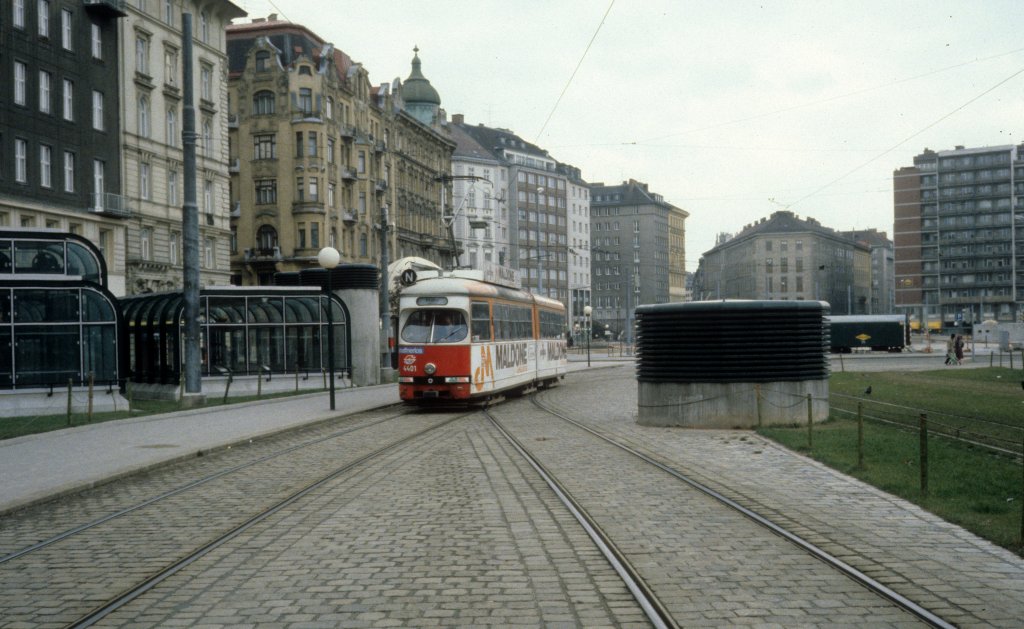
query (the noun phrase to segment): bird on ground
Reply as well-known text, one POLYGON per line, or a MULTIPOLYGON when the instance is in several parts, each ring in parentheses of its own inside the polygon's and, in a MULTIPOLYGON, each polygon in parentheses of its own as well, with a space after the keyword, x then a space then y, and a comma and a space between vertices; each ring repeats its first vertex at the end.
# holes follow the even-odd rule
POLYGON ((872 387, 869 385, 864 392, 866 395, 870 395, 872 392, 872 387))

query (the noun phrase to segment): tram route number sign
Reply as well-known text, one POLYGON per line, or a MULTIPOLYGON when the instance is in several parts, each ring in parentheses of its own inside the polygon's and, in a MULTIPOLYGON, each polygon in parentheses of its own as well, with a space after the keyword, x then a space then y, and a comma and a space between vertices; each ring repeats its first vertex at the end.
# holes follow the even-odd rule
POLYGON ((401 274, 400 278, 400 282, 405 286, 410 286, 414 284, 417 279, 417 275, 414 269, 405 269, 401 274))

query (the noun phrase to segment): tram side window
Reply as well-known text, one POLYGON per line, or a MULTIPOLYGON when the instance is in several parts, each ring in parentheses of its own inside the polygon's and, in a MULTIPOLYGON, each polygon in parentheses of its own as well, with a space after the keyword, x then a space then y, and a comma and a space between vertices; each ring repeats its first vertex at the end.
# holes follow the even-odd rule
POLYGON ((484 302, 473 302, 471 306, 472 326, 472 341, 476 342, 481 341, 487 341, 491 340, 490 316, 490 308, 488 303, 484 302))

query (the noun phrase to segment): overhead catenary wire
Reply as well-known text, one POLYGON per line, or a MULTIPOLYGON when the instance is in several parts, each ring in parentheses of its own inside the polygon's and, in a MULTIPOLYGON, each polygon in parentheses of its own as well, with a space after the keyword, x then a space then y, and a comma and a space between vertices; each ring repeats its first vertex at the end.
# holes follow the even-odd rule
POLYGON ((576 75, 594 42, 614 4, 615 0, 611 0, 602 18, 588 44, 571 75, 565 85, 537 135, 537 139, 534 144, 539 144, 541 137, 576 75))
POLYGON ((858 171, 897 149, 911 140, 959 112, 1023 73, 1024 73, 1024 66, 1010 75, 970 99, 936 120, 898 142, 892 146, 836 178, 790 204, 791 207, 800 203, 824 190, 848 176, 858 171))

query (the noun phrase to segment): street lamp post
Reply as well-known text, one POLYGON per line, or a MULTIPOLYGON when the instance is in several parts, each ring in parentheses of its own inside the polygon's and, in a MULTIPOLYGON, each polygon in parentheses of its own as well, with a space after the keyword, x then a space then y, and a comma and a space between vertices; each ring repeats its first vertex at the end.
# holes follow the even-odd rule
POLYGON ((590 340, 591 334, 591 322, 592 308, 589 304, 584 307, 584 315, 586 319, 587 350, 587 362, 589 368, 591 365, 590 340))
POLYGON ((335 364, 334 351, 335 347, 334 338, 332 306, 332 283, 333 271, 340 262, 340 254, 334 247, 325 247, 319 251, 317 258, 319 264, 325 271, 326 278, 323 284, 323 290, 327 298, 328 350, 328 370, 330 382, 329 389, 329 396, 330 410, 335 410, 335 392, 334 369, 335 364))
POLYGON ((537 197, 537 217, 539 219, 535 222, 537 237, 537 254, 539 271, 538 276, 538 293, 547 296, 544 292, 544 256, 541 251, 541 245, 540 218, 541 214, 540 209, 541 206, 540 199, 545 191, 545 187, 538 187, 536 191, 537 197))

